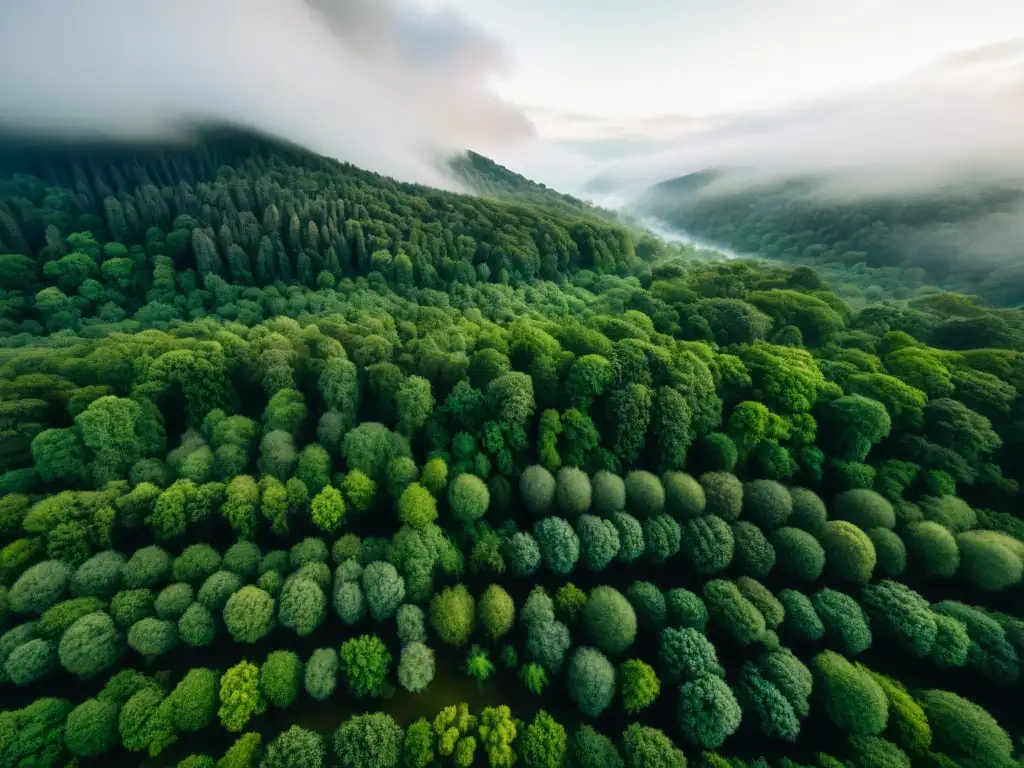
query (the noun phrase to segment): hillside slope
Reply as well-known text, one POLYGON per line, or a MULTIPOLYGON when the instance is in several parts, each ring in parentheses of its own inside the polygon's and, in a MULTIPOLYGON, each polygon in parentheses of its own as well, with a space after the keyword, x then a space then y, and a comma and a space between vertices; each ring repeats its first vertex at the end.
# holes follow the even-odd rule
POLYGON ((897 269, 878 275, 891 289, 907 295, 926 284, 979 294, 995 305, 1014 306, 1024 301, 1024 185, 1000 185, 939 189, 927 195, 881 198, 858 194, 852 199, 836 185, 843 180, 824 176, 748 184, 734 180, 735 172, 722 170, 704 172, 662 182, 651 189, 638 204, 640 210, 701 237, 742 252, 835 269, 850 268, 863 264, 872 269, 897 269))

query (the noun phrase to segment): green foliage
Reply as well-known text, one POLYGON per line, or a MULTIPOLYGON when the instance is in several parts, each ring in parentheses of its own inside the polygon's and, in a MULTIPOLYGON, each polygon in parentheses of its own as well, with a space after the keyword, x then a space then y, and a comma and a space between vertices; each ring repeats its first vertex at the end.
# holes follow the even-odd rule
POLYGON ((643 532, 645 543, 645 553, 650 560, 657 564, 663 563, 676 555, 680 551, 682 533, 679 523, 669 515, 663 514, 657 514, 643 520, 643 532))
POLYGON ((519 756, 526 768, 561 768, 567 752, 567 737, 564 727, 541 708, 537 713, 532 722, 526 726, 517 742, 519 756))
MULTIPOLYGON (((361 579, 362 591, 371 616, 377 622, 385 621, 393 615, 405 596, 405 582, 393 565, 382 561, 373 561, 363 570, 361 579)), ((336 608, 338 603, 336 598, 335 602, 336 608)))
POLYGON ((309 635, 319 627, 325 618, 327 601, 323 591, 317 583, 299 574, 294 574, 285 581, 279 596, 278 620, 282 626, 293 631, 301 637, 309 635))
POLYGON ((212 612, 220 613, 233 593, 241 589, 244 584, 242 576, 231 571, 223 570, 210 575, 203 583, 197 594, 197 601, 212 612))
POLYGON ((631 658, 618 667, 618 679, 623 697, 623 708, 628 715, 633 715, 650 706, 662 689, 662 681, 658 680, 653 668, 637 658, 631 658))
POLYGON ((825 550, 815 537, 803 529, 792 527, 783 527, 772 532, 771 539, 779 568, 783 573, 800 580, 810 582, 816 581, 821 575, 825 567, 826 559, 825 550))
POLYGON ((177 623, 149 617, 136 622, 129 630, 127 634, 127 641, 129 646, 148 660, 151 661, 175 648, 178 643, 177 623))
POLYGON ((443 642, 454 647, 461 647, 467 642, 475 627, 476 619, 474 599, 465 586, 459 584, 454 587, 447 587, 432 597, 429 610, 431 626, 443 642))
POLYGON ((304 669, 304 686, 307 693, 316 701, 323 701, 329 699, 336 687, 339 669, 339 659, 338 654, 333 648, 322 648, 314 651, 308 659, 304 669))
POLYGON ((340 647, 339 658, 341 672, 347 683, 351 694, 357 697, 378 696, 390 670, 392 658, 390 653, 377 635, 363 635, 348 640, 340 647))
POLYGON ((362 512, 367 510, 373 502, 377 491, 377 483, 365 473, 358 469, 352 469, 345 477, 340 486, 345 498, 357 512, 362 512))
POLYGON ((626 592, 627 597, 634 609, 640 628, 648 630, 660 630, 665 624, 667 617, 667 608, 665 598, 657 587, 653 583, 637 581, 630 585, 626 592))
POLYGON ((1024 576, 1024 543, 1004 534, 994 531, 981 531, 975 530, 957 534, 955 538, 960 558, 960 562, 957 575, 974 587, 991 591, 999 591, 1019 584, 1024 576))
POLYGON ((682 751, 676 748, 674 743, 660 730, 634 723, 625 729, 622 735, 626 768, 646 768, 650 766, 664 766, 668 768, 686 768, 686 760, 682 751))
POLYGON ((62 635, 57 650, 60 663, 68 672, 82 679, 92 678, 109 668, 116 662, 121 650, 120 643, 121 637, 112 619, 104 612, 94 612, 77 619, 62 635))
POLYGON ((658 660, 663 678, 670 684, 692 681, 710 675, 724 677, 725 670, 719 663, 715 647, 701 632, 692 628, 670 628, 662 630, 659 643, 658 660))
POLYGON ((626 491, 625 484, 621 477, 605 470, 601 470, 592 477, 592 505, 595 513, 602 516, 610 517, 625 510, 626 506, 626 491))
POLYGON ((886 726, 888 717, 888 702, 885 693, 876 681, 863 669, 856 667, 841 656, 831 651, 823 651, 814 657, 812 664, 816 689, 820 692, 826 713, 837 727, 853 735, 872 736, 880 734, 886 726))
POLYGON ((948 578, 954 575, 960 564, 959 548, 953 534, 944 526, 932 521, 911 523, 900 532, 906 547, 910 569, 925 577, 933 577, 948 578))
POLYGON ((206 647, 211 645, 217 634, 219 627, 212 612, 204 606, 198 603, 192 603, 178 621, 177 627, 179 639, 184 643, 192 647, 206 647))
POLYGON ((665 505, 665 490, 659 478, 655 475, 649 472, 641 470, 635 470, 626 475, 624 482, 626 498, 626 506, 629 512, 641 520, 660 513, 665 505))
POLYGON ((306 564, 318 562, 326 562, 328 558, 328 550, 326 544, 322 539, 314 537, 308 537, 292 547, 288 555, 288 564, 293 570, 297 570, 306 564))
POLYGON ((813 677, 811 672, 796 655, 787 649, 779 649, 765 654, 757 660, 757 673, 766 681, 774 685, 785 698, 797 718, 802 719, 806 717, 811 709, 809 701, 813 686, 813 677))
POLYGON ((410 725, 406 731, 402 748, 402 756, 405 764, 410 768, 427 768, 435 759, 435 741, 433 729, 427 719, 421 717, 410 725))
POLYGON ((155 597, 154 608, 157 618, 169 620, 177 620, 194 601, 194 590, 190 584, 179 582, 166 587, 155 597))
POLYGON ((970 768, 990 768, 1011 764, 1012 743, 1009 737, 992 716, 979 706, 951 692, 939 690, 922 691, 917 698, 932 728, 934 748, 956 760, 958 764, 970 768))
POLYGON ((570 745, 570 754, 574 765, 584 765, 593 768, 624 768, 624 763, 614 743, 611 739, 595 730, 589 725, 581 725, 573 735, 570 745))
POLYGON ((927 657, 932 650, 938 631, 935 619, 928 603, 921 595, 903 584, 888 579, 863 588, 861 603, 875 623, 884 627, 887 634, 904 648, 919 657, 927 657))
POLYGON ((711 580, 704 585, 703 595, 711 625, 724 633, 741 646, 749 645, 761 639, 767 629, 765 618, 753 603, 746 599, 735 584, 722 580, 711 580))
POLYGON ((778 688, 771 682, 765 679, 754 665, 748 661, 742 667, 736 689, 737 697, 745 712, 756 722, 761 733, 768 738, 775 738, 794 743, 799 735, 800 727, 799 720, 791 704, 778 688))
POLYGON ((419 483, 429 492, 435 497, 440 495, 446 486, 448 481, 448 468, 446 462, 441 457, 436 457, 428 460, 424 465, 420 474, 419 483))
POLYGON ((787 489, 779 483, 773 480, 754 480, 743 485, 742 510, 744 516, 763 530, 767 531, 785 524, 792 511, 792 500, 787 489))
POLYGON ((748 521, 741 520, 733 523, 730 527, 733 533, 734 545, 734 551, 732 563, 739 573, 756 578, 765 578, 776 565, 776 551, 772 544, 759 527, 748 521))
POLYGON ((792 512, 790 517, 787 521, 790 525, 815 534, 825 523, 828 518, 827 511, 824 503, 817 494, 805 488, 789 488, 792 501, 792 512))
POLYGON ((399 660, 398 673, 398 679, 403 688, 411 692, 417 693, 426 689, 434 678, 435 670, 434 652, 420 641, 412 641, 403 646, 399 660))
POLYGON ((538 545, 544 565, 558 575, 566 575, 573 570, 580 556, 580 539, 566 520, 556 517, 546 517, 534 524, 533 533, 538 545))
POLYGON ((95 555, 78 567, 72 576, 70 585, 72 594, 78 597, 93 597, 108 600, 117 592, 121 582, 121 573, 125 565, 125 559, 121 554, 112 550, 106 550, 95 555))
POLYGON ((570 660, 566 677, 569 694, 582 713, 590 717, 596 717, 610 705, 616 691, 616 672, 614 667, 598 649, 583 646, 577 649, 570 660))
POLYGON ((665 603, 667 611, 667 619, 669 626, 682 628, 691 627, 703 633, 708 620, 708 614, 705 604, 699 595, 682 588, 672 588, 665 593, 665 603))
MULTIPOLYGON (((489 765, 493 768, 511 768, 517 758, 512 748, 517 735, 517 727, 507 706, 487 707, 481 712, 478 730, 480 742, 486 751, 489 765)), ((407 731, 407 742, 409 736, 407 731)))
POLYGON ((243 735, 236 740, 221 759, 216 764, 216 768, 256 768, 257 760, 260 753, 262 736, 258 733, 251 732, 243 735))
POLYGON ((964 623, 955 618, 942 614, 934 613, 934 619, 936 626, 936 636, 928 657, 932 662, 941 667, 948 668, 962 667, 967 663, 971 646, 971 638, 964 623))
POLYGON ((234 593, 227 601, 223 610, 223 620, 228 631, 237 642, 254 644, 269 634, 275 624, 275 601, 270 595, 257 587, 249 585, 234 593))
POLYGON ((479 477, 466 473, 458 476, 448 485, 448 498, 451 511, 455 518, 468 525, 482 518, 487 511, 490 504, 490 495, 487 486, 479 477))
POLYGON ((220 565, 225 570, 233 573, 245 579, 251 579, 257 575, 262 558, 262 553, 260 549, 255 543, 245 540, 240 540, 226 550, 220 565))
POLYGON ((907 550, 903 540, 898 534, 885 528, 870 528, 865 531, 874 545, 877 559, 876 566, 876 574, 883 577, 897 578, 902 575, 906 569, 907 563, 907 550))
POLYGON ((478 687, 482 689, 486 681, 494 674, 495 666, 491 660, 487 651, 479 646, 474 644, 468 653, 465 665, 465 670, 467 674, 477 680, 478 687))
POLYGON ((167 700, 170 704, 174 729, 180 732, 197 732, 209 726, 215 718, 219 688, 219 677, 215 671, 205 668, 194 668, 189 670, 169 695, 167 700))
POLYGON ((142 689, 133 695, 122 707, 119 714, 119 730, 123 746, 130 751, 149 751, 151 756, 156 756, 166 746, 174 741, 173 726, 169 719, 169 713, 162 705, 165 698, 163 691, 154 685, 142 689))
POLYGON ((246 661, 242 661, 226 671, 220 680, 218 716, 222 724, 228 731, 237 732, 241 731, 252 717, 263 713, 267 707, 260 685, 260 669, 255 665, 246 661))
POLYGON ((505 556, 513 574, 520 577, 533 575, 541 564, 541 551, 535 538, 527 532, 516 532, 509 539, 504 549, 505 556))
POLYGON ((681 551, 690 566, 698 575, 707 576, 723 571, 732 563, 735 550, 735 542, 732 530, 724 520, 716 515, 710 514, 689 520, 684 523, 681 535, 681 551))
POLYGON ((967 664, 989 680, 1002 684, 1011 684, 1019 679, 1020 669, 1018 652, 1009 642, 1005 631, 1001 625, 990 616, 975 608, 961 603, 946 600, 934 605, 933 609, 938 613, 955 619, 964 625, 970 638, 970 645, 967 657, 967 664))
POLYGON ((875 528, 882 528, 891 529, 895 527, 896 521, 895 513, 891 503, 881 495, 872 490, 861 488, 844 491, 837 495, 833 501, 829 516, 837 520, 845 520, 864 530, 875 528))
POLYGON ((661 478, 665 493, 665 511, 680 522, 700 515, 705 511, 706 501, 704 490, 698 482, 690 475, 680 472, 668 472, 661 478))
POLYGON ((593 589, 588 596, 582 615, 582 626, 586 635, 595 646, 609 656, 615 656, 623 652, 632 645, 636 637, 637 623, 636 613, 628 600, 618 591, 610 587, 602 586, 593 589))
POLYGON ((101 611, 106 607, 104 602, 94 597, 80 597, 60 602, 45 611, 40 618, 38 624, 39 632, 46 637, 59 638, 77 619, 94 612, 101 611))
POLYGON ((592 495, 591 481, 588 476, 580 469, 573 467, 564 467, 559 470, 556 480, 556 489, 555 493, 556 503, 559 509, 568 516, 572 517, 586 512, 591 507, 592 495))
POLYGON ((619 562, 632 563, 644 554, 646 548, 643 529, 641 524, 635 517, 624 512, 618 512, 613 514, 611 519, 619 534, 620 547, 618 556, 619 562))
POLYGON ((568 626, 575 626, 586 603, 587 594, 570 582, 559 588, 555 595, 554 601, 555 615, 568 626))
POLYGON ((434 522, 437 518, 437 508, 435 499, 427 489, 418 483, 413 482, 404 489, 398 503, 398 517, 401 522, 414 527, 421 527, 434 522))
POLYGON ((829 574, 840 580, 866 584, 870 579, 877 559, 873 544, 867 534, 855 525, 845 521, 828 521, 820 530, 818 537, 826 555, 826 567, 829 574))
POLYGON ((519 478, 519 490, 522 501, 527 510, 538 517, 549 511, 554 502, 557 484, 555 477, 545 468, 539 465, 533 465, 524 469, 519 478))
POLYGON ((317 528, 327 533, 334 533, 344 522, 346 511, 344 501, 340 492, 329 485, 324 485, 314 497, 311 502, 311 519, 317 528))
POLYGON ((739 518, 742 509, 743 501, 744 485, 734 475, 724 472, 710 472, 700 475, 699 480, 700 484, 704 491, 706 500, 706 512, 727 521, 734 521, 739 518))
POLYGON ((528 625, 526 648, 527 654, 534 660, 543 666, 546 671, 553 674, 559 670, 564 660, 565 655, 571 646, 571 640, 568 628, 560 622, 551 619, 537 621, 528 625))
POLYGON ((620 544, 618 531, 612 522, 592 515, 585 514, 579 516, 575 522, 575 531, 579 541, 580 553, 584 566, 590 571, 603 571, 619 553, 620 544))
POLYGON ((64 725, 64 742, 69 752, 76 757, 95 757, 106 753, 117 745, 119 734, 118 730, 119 708, 114 701, 91 698, 71 710, 64 725))
POLYGON ((938 523, 954 533, 958 533, 975 528, 977 524, 977 516, 975 512, 966 502, 954 496, 946 496, 938 497, 927 497, 920 500, 919 504, 926 520, 938 523))
POLYGON ((513 600, 504 589, 496 584, 492 584, 487 587, 481 595, 476 606, 477 618, 482 629, 490 640, 496 640, 511 630, 515 617, 515 606, 513 600))
POLYGON ((784 607, 764 585, 749 577, 742 576, 736 579, 735 583, 743 597, 753 604, 762 615, 768 628, 774 631, 782 622, 785 615, 784 607))
POLYGON ((60 600, 69 587, 72 573, 64 563, 52 559, 32 565, 20 575, 8 591, 8 602, 10 610, 16 613, 29 613, 40 614, 60 600))
POLYGON ((889 703, 889 716, 886 734, 891 740, 913 755, 922 755, 928 751, 932 742, 932 731, 928 720, 921 706, 900 682, 862 667, 883 690, 889 703))
POLYGON ((426 630, 424 612, 418 605, 404 604, 397 609, 396 613, 397 633, 399 641, 404 645, 413 642, 421 642, 426 640, 426 630))
POLYGON ((333 734, 333 749, 336 760, 341 764, 355 768, 397 768, 400 759, 403 731, 388 714, 378 713, 357 715, 344 722, 333 734))
POLYGON ((323 768, 325 755, 325 747, 321 736, 313 731, 293 725, 269 743, 260 764, 265 768, 323 768))
POLYGON ((538 585, 533 588, 524 602, 520 612, 520 618, 523 624, 528 628, 543 622, 550 622, 555 620, 555 607, 554 603, 543 587, 538 585))
MULTIPOLYGON (((494 584, 475 602, 460 581, 485 586, 504 575, 550 582, 558 607, 536 590, 520 606, 524 682, 540 692, 567 659, 584 707, 604 707, 608 662, 584 676, 584 651, 569 654, 577 624, 580 642, 625 645, 652 653, 652 630, 702 633, 741 646, 742 658, 720 646, 752 733, 794 739, 808 702, 808 671, 779 645, 777 631, 802 652, 820 641, 853 657, 872 642, 926 658, 943 680, 955 666, 981 680, 1011 686, 1019 681, 1024 622, 1009 614, 947 601, 932 606, 896 578, 932 597, 929 579, 959 576, 960 588, 998 592, 983 603, 1009 611, 1024 570, 1024 526, 1019 522, 1021 349, 1018 281, 1005 265, 969 276, 952 258, 956 237, 905 253, 905 233, 1015 206, 1014 190, 909 203, 824 205, 800 185, 686 198, 708 180, 689 178, 660 216, 774 261, 712 261, 613 223, 611 214, 542 187, 471 153, 454 164, 480 198, 403 184, 272 142, 235 137, 206 139, 196 148, 12 155, 0 184, 0 274, 5 424, 0 513, 0 681, 26 685, 62 665, 75 680, 105 675, 127 647, 161 659, 177 640, 210 656, 223 628, 238 642, 279 644, 275 623, 302 635, 324 630, 327 594, 343 624, 392 619, 404 649, 398 681, 418 690, 428 683, 423 609, 426 604, 443 643, 467 644, 478 619, 506 669, 518 668, 512 598, 494 584), (586 571, 608 573, 629 594, 595 621, 594 599, 566 581, 581 559, 586 571), (822 578, 835 589, 808 597, 780 587, 822 578), (313 530, 324 534, 260 557, 269 536, 291 545, 313 530), (661 578, 625 573, 645 555, 661 578), (675 585, 728 575, 703 585, 705 601, 675 585), (690 576, 671 567, 681 549, 690 576), (992 302, 958 292, 967 284, 992 302)), ((0 764, 63 765, 70 752, 125 747, 155 755, 209 718, 213 672, 149 679, 126 669, 97 696, 95 733, 57 699, 0 714, 0 764)), ((984 747, 932 745, 927 719, 905 691, 878 679, 891 715, 880 741, 875 698, 846 667, 815 672, 821 712, 856 733, 846 754, 852 766, 983 761, 984 747)), ((453 706, 458 726, 422 733, 407 762, 471 763, 479 740, 492 763, 626 765, 595 731, 555 750, 530 750, 526 727, 495 710, 492 738, 453 706)), ((401 729, 373 715, 345 731, 339 765, 394 765, 400 760, 401 729)), ((682 757, 662 733, 638 725, 626 732, 629 765, 681 765, 682 757)), ((265 704, 240 668, 222 692, 225 718, 239 729, 265 704)), ((316 737, 297 731, 272 742, 266 765, 319 764, 316 737)), ((655 678, 637 657, 623 664, 618 679, 627 711, 647 703, 655 678)), ((311 656, 304 682, 316 701, 331 697, 340 665, 332 649, 311 656)), ((677 652, 676 684, 724 687, 717 674, 691 672, 703 652, 677 652)), ((261 744, 255 734, 220 764, 256 768, 261 744)), ((481 680, 494 670, 488 652, 476 650, 468 667, 481 680)), ((181 764, 210 765, 198 754, 181 764)))
POLYGON ((872 634, 867 615, 855 599, 845 594, 829 588, 825 588, 817 592, 812 598, 813 607, 824 627, 830 642, 837 644, 846 654, 857 655, 872 645, 872 634))
POLYGON ((181 555, 173 560, 172 574, 175 581, 198 585, 220 568, 221 562, 221 555, 208 544, 192 544, 185 548, 181 555))
POLYGON ((41 638, 36 638, 14 648, 8 657, 4 665, 5 676, 13 683, 18 686, 26 686, 45 678, 52 674, 57 669, 57 659, 56 644, 52 641, 41 638))
POLYGON ((893 743, 881 738, 872 736, 851 736, 849 740, 852 753, 851 762, 854 768, 910 768, 911 761, 907 754, 893 743))
POLYGON ((550 682, 543 666, 534 662, 528 662, 519 669, 518 675, 525 688, 532 693, 539 696, 542 695, 544 689, 550 682))

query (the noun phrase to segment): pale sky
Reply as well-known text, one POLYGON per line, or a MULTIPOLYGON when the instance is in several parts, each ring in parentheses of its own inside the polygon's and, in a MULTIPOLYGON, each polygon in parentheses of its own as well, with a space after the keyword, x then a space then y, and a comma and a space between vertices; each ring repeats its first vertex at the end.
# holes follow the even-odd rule
POLYGON ((526 109, 544 138, 591 138, 629 127, 649 134, 656 118, 670 116, 703 117, 784 107, 900 78, 950 53, 1024 35, 1024 0, 420 0, 423 5, 454 9, 504 43, 509 62, 508 73, 493 80, 496 92, 526 109))

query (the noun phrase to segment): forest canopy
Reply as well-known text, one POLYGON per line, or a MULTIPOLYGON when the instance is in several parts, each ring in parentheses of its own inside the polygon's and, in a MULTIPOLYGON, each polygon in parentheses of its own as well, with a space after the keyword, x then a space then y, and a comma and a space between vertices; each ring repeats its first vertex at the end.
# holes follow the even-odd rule
POLYGON ((1009 768, 1024 727, 1008 702, 1021 678, 1024 523, 1020 518, 1024 426, 1024 316, 986 304, 951 272, 938 292, 836 290, 833 268, 751 260, 709 260, 470 153, 455 165, 476 196, 405 184, 257 137, 221 134, 189 147, 41 147, 0 150, 0 686, 0 765, 56 766, 160 758, 182 766, 610 766, 969 766, 1009 768))

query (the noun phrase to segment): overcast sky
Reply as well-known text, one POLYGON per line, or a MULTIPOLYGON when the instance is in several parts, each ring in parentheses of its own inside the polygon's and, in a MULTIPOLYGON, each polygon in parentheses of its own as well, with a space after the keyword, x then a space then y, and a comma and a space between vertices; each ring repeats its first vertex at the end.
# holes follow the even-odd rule
POLYGON ((423 0, 424 4, 454 8, 504 42, 509 62, 507 74, 495 80, 498 92, 526 108, 543 135, 555 138, 606 134, 610 126, 593 123, 592 117, 650 132, 670 121, 650 122, 663 116, 698 117, 776 108, 900 78, 954 51, 978 47, 1024 34, 1024 0, 423 0))
POLYGON ((140 137, 187 135, 195 124, 224 121, 251 126, 325 154, 406 180, 454 185, 439 159, 468 148, 490 155, 515 170, 566 191, 579 192, 594 175, 629 180, 630 193, 662 179, 711 165, 744 166, 772 173, 853 166, 888 186, 893 177, 912 186, 965 167, 1024 174, 1024 0, 0 0, 0 126, 34 135, 140 137))

